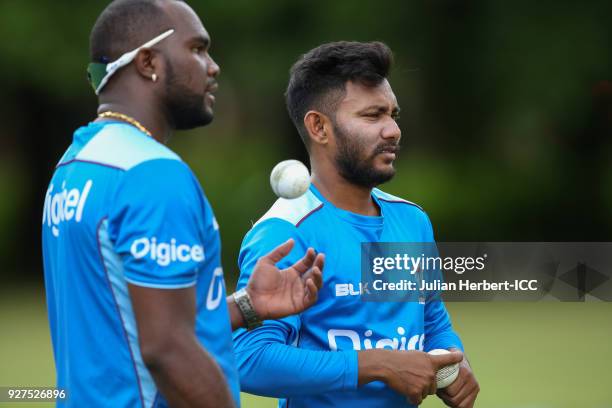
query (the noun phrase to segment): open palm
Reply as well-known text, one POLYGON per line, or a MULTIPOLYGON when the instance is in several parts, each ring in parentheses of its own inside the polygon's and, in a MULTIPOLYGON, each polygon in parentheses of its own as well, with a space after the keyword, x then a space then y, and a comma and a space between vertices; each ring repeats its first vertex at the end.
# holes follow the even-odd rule
POLYGON ((261 319, 273 319, 299 313, 314 304, 317 299, 318 291, 322 285, 322 273, 324 261, 324 255, 315 253, 313 249, 309 248, 303 258, 288 268, 281 270, 275 264, 289 254, 294 245, 294 240, 290 239, 259 259, 255 267, 252 275, 247 285, 247 289, 255 310, 261 319))

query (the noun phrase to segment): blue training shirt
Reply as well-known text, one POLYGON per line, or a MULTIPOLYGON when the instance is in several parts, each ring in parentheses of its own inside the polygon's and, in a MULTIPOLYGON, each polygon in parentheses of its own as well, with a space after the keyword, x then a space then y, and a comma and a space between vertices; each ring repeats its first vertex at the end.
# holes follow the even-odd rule
POLYGON ((195 286, 197 299, 195 333, 201 344, 213 357, 224 374, 235 401, 239 405, 239 385, 232 347, 231 329, 220 257, 220 240, 217 222, 196 178, 188 167, 175 153, 130 125, 118 122, 91 123, 77 130, 72 143, 58 164, 46 193, 43 218, 42 239, 48 312, 57 374, 57 386, 67 390, 69 398, 57 406, 84 407, 167 407, 141 357, 136 322, 126 283, 151 288, 174 289, 195 286))
POLYGON ((238 287, 245 286, 258 258, 292 236, 296 244, 290 255, 278 265, 282 268, 294 264, 310 246, 326 255, 322 286, 317 304, 300 314, 273 321, 266 321, 262 327, 248 332, 243 329, 234 332, 234 345, 243 391, 281 398, 278 406, 291 408, 308 407, 348 407, 353 408, 410 407, 405 398, 379 381, 358 387, 358 351, 374 348, 426 351, 437 348, 463 347, 459 338, 452 329, 448 314, 442 302, 362 302, 360 296, 361 266, 360 242, 434 242, 432 227, 427 216, 420 207, 377 189, 371 195, 381 211, 381 216, 363 216, 335 207, 313 185, 305 195, 294 200, 279 199, 245 236, 239 256, 240 276, 238 287))

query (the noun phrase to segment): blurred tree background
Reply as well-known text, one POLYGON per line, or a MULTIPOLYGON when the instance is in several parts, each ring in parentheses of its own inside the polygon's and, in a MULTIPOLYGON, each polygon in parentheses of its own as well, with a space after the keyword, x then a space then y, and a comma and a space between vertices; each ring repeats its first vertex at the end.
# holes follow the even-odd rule
MULTIPOLYGON (((421 204, 431 216, 439 240, 610 241, 612 193, 611 137, 612 133, 612 52, 610 52, 612 2, 502 1, 332 1, 233 0, 190 1, 213 38, 212 54, 222 68, 215 123, 208 127, 176 135, 169 145, 191 165, 202 183, 220 221, 224 248, 224 263, 230 282, 235 271, 235 259, 242 236, 273 201, 267 174, 277 161, 287 158, 308 159, 286 112, 283 97, 290 67, 300 54, 324 42, 336 40, 384 40, 393 50, 397 61, 390 80, 402 108, 403 147, 396 178, 383 189, 421 204)), ((85 79, 89 30, 106 2, 88 1, 0 1, 0 64, 2 128, 0 143, 0 254, 6 273, 16 278, 41 280, 40 221, 45 189, 56 161, 70 142, 73 129, 95 118, 96 99, 85 79)))

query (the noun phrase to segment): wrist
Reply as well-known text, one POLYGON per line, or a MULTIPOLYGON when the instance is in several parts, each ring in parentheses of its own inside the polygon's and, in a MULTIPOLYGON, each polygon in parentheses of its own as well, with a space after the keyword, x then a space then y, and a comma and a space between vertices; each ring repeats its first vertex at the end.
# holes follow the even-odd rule
POLYGON ((257 315, 261 321, 265 320, 269 318, 267 310, 262 303, 259 298, 258 293, 254 292, 250 285, 247 285, 244 289, 248 295, 249 298, 254 311, 257 315))
POLYGON ((358 351, 358 385, 363 385, 375 381, 381 381, 386 382, 389 370, 386 363, 387 359, 386 358, 390 350, 378 349, 371 349, 371 350, 358 351))
POLYGON ((258 327, 262 325, 262 318, 255 308, 252 300, 251 296, 247 287, 237 291, 231 296, 236 306, 239 310, 242 317, 247 330, 251 330, 258 327))
POLYGON ((245 327, 246 323, 241 312, 232 295, 226 296, 226 301, 231 321, 232 331, 242 327, 245 327))

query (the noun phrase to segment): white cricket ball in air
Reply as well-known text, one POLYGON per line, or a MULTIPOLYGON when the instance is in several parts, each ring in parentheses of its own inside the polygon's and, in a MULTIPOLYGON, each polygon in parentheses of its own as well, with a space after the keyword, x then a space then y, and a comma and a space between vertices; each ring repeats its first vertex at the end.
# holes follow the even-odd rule
POLYGON ((287 199, 294 199, 304 194, 309 189, 310 183, 310 174, 308 168, 301 162, 297 160, 284 160, 276 165, 273 169, 270 176, 270 182, 273 192, 279 197, 287 199))
MULTIPOLYGON (((457 379, 459 371, 459 363, 455 363, 444 367, 438 370, 436 374, 436 378, 437 388, 440 389, 448 387, 450 385, 457 379)), ((428 353, 432 355, 436 355, 449 354, 450 351, 443 349, 434 349, 428 352, 428 353)))

